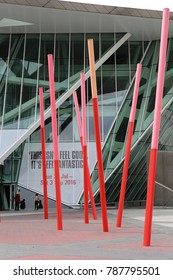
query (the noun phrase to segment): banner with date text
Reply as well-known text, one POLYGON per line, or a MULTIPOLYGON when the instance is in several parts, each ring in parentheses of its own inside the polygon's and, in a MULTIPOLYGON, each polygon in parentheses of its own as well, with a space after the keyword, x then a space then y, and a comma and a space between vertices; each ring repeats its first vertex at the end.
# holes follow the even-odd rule
MULTIPOLYGON (((83 164, 81 146, 79 142, 72 143, 72 142, 64 143, 59 143, 59 161, 60 171, 61 191, 62 203, 69 205, 74 205, 78 204, 81 195, 83 191, 83 164)), ((42 166, 42 156, 41 147, 40 143, 26 143, 23 155, 18 184, 22 186, 35 192, 42 193, 43 191, 42 166)), ((55 199, 55 191, 54 170, 53 143, 46 144, 46 163, 47 173, 48 195, 51 198, 55 199)), ((89 165, 91 171, 96 160, 95 145, 94 141, 89 143, 88 153, 89 165)))

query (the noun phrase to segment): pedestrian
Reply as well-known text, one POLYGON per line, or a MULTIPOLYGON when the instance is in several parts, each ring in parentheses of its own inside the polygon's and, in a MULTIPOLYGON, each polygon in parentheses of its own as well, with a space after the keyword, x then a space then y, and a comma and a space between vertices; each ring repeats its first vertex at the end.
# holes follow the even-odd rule
POLYGON ((25 203, 25 199, 23 199, 20 203, 20 207, 21 209, 25 209, 26 205, 25 203))
POLYGON ((35 195, 34 202, 35 206, 35 210, 38 210, 39 197, 37 192, 35 195))
POLYGON ((39 200, 38 207, 40 209, 44 208, 43 207, 42 202, 43 201, 39 200))
POLYGON ((18 191, 15 196, 15 211, 18 211, 19 210, 20 198, 20 191, 18 191))

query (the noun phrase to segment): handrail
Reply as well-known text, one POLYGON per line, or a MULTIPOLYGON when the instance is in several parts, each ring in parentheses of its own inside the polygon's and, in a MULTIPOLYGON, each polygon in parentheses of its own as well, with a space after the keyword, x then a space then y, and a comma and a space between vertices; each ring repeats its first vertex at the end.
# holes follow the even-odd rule
POLYGON ((156 181, 155 182, 155 183, 170 191, 173 192, 173 189, 171 189, 168 187, 156 181))

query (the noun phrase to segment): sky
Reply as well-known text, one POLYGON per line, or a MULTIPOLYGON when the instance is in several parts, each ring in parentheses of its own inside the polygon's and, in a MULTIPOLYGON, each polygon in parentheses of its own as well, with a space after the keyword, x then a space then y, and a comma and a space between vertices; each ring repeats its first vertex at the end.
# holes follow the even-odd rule
POLYGON ((173 12, 173 0, 156 1, 148 0, 140 1, 142 0, 61 0, 63 1, 76 2, 94 4, 98 4, 110 6, 115 6, 131 8, 149 9, 152 10, 158 10, 162 11, 165 8, 169 8, 171 12, 172 10, 173 12))

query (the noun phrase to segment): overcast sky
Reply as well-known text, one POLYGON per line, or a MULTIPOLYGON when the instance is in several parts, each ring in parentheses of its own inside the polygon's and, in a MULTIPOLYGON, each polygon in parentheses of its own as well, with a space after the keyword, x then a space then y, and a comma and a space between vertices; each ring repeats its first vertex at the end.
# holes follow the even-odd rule
POLYGON ((61 1, 78 2, 82 3, 99 4, 111 6, 115 6, 131 8, 137 8, 155 10, 161 10, 161 11, 165 8, 169 8, 171 12, 172 10, 173 12, 173 0, 168 0, 160 1, 162 0, 157 1, 147 0, 141 1, 143 0, 63 0, 61 1))

